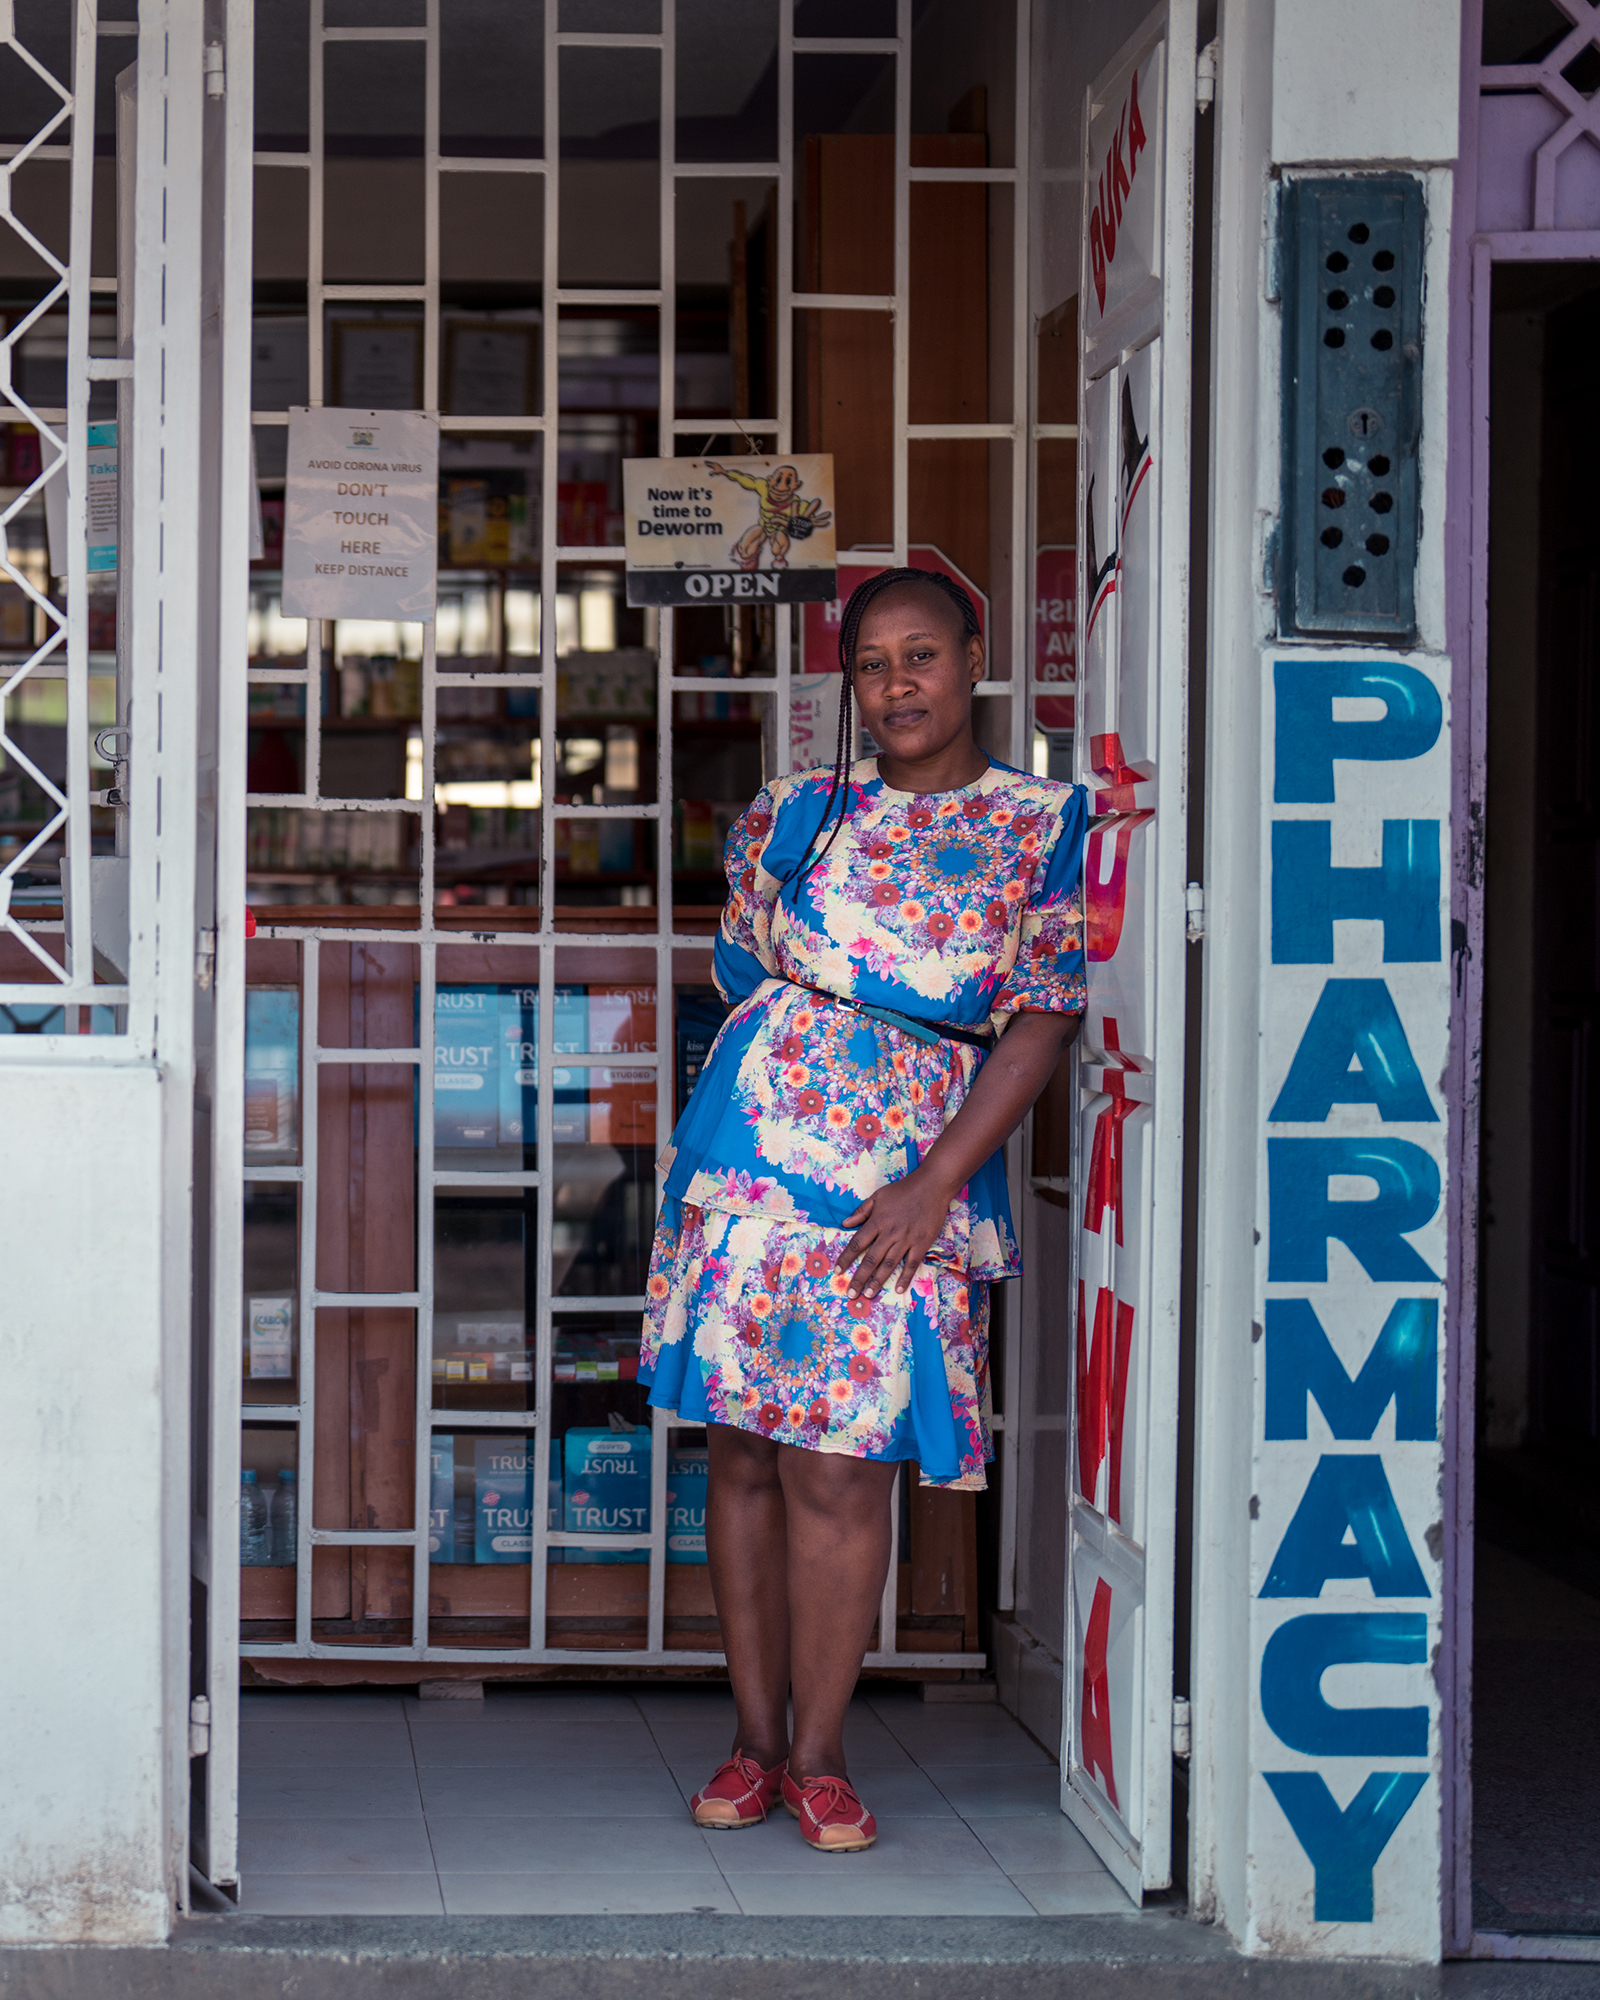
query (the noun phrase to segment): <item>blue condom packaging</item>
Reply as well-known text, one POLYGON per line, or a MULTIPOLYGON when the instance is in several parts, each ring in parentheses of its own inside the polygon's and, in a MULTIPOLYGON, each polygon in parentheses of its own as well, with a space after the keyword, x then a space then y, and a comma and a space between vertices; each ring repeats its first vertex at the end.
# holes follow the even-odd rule
POLYGON ((476 1509, 475 1555, 478 1563, 529 1563, 532 1543, 530 1497, 531 1454, 525 1436, 505 1437, 480 1437, 474 1440, 476 1509))
POLYGON ((429 1554, 450 1562, 454 1555, 452 1522, 454 1509, 454 1438, 451 1434, 433 1433, 430 1446, 429 1554))
MULTIPOLYGON (((564 1440, 565 1492, 563 1528, 568 1532, 631 1535, 649 1532, 651 1432, 645 1429, 621 1432, 606 1428, 569 1429, 564 1440)), ((647 1552, 633 1549, 613 1551, 567 1549, 564 1560, 573 1563, 647 1562, 647 1552)))
POLYGON ((707 1448, 673 1448, 669 1454, 667 1493, 667 1562, 706 1564, 706 1514, 709 1462, 707 1448))
POLYGON ((468 1152, 481 1156, 472 1163, 483 1168, 521 1166, 520 1143, 502 1146, 500 995, 496 986, 440 987, 435 993, 435 1148, 449 1154, 468 1152))

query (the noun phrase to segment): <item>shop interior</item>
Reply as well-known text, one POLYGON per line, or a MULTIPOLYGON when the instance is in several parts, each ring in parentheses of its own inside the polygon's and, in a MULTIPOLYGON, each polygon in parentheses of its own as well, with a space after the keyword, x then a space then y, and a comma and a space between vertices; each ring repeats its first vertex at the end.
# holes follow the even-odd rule
MULTIPOLYGON (((442 0, 436 44, 424 0, 257 0, 253 439, 262 541, 250 575, 247 884, 258 928, 248 952, 241 1457, 240 1903, 244 1911, 310 1914, 702 1910, 870 1914, 1127 1912, 1128 1899, 1059 1810, 1068 1350, 1060 1326, 1006 1298, 993 1347, 1000 1460, 984 1497, 900 1490, 892 1606, 854 1707, 849 1754, 882 1835, 851 1871, 821 1865, 785 1820, 739 1836, 702 1835, 684 1804, 730 1747, 732 1724, 703 1549, 705 1433, 650 1422, 635 1371, 658 1150, 723 1016, 710 976, 725 832, 768 774, 831 755, 836 609, 647 612, 627 606, 621 566, 621 463, 630 456, 766 450, 792 414, 792 449, 834 453, 840 542, 865 564, 894 541, 894 452, 905 452, 911 559, 944 561, 982 594, 993 643, 982 740, 1057 777, 1071 774, 1070 625, 1023 661, 1005 643, 1017 575, 1070 577, 1077 474, 1072 440, 895 439, 890 324, 881 309, 778 312, 780 250, 796 292, 881 296, 894 290, 895 0, 795 0, 792 102, 780 120, 779 0, 677 0, 664 46, 660 0, 442 0), (348 407, 441 410, 438 613, 433 627, 286 617, 280 589, 287 410, 313 399, 348 407), (659 228, 663 103, 674 103, 675 203, 659 228), (1015 560, 1013 492, 1032 486, 1036 546, 1015 560), (789 215, 770 171, 791 132, 789 215), (779 659, 790 674, 789 742, 780 742, 779 659), (647 1546, 664 1495, 664 1557, 647 1546)), ((1015 184, 915 183, 910 190, 910 423, 1008 423, 1017 418, 1015 184)), ((914 0, 911 164, 936 169, 1010 167, 1015 157, 1016 24, 1011 6, 914 0)), ((1017 1148, 1020 1221, 1044 1245, 1063 1237, 1070 1120, 1066 1080, 1017 1148)), ((1075 423, 1076 325, 1070 301, 1043 320, 1031 365, 1038 422, 1075 423)), ((95 784, 113 785, 118 711, 115 591, 93 598, 95 784)), ((65 758, 64 683, 38 679, 12 711, 14 742, 47 775, 65 758)), ((63 328, 46 313, 20 343, 22 390, 42 409, 64 402, 63 328)), ((47 800, 25 764, 0 769, 0 853, 35 838, 47 800)), ((42 505, 14 522, 9 546, 42 590, 57 589, 42 505)), ((18 492, 37 470, 38 438, 17 423, 1 432, 0 491, 18 492)), ((0 587, 0 667, 38 643, 33 606, 0 587)), ((9 246, 0 305, 13 325, 41 296, 38 268, 9 246)), ((32 227, 66 231, 61 167, 31 167, 32 227)), ((59 918, 58 850, 28 862, 40 924, 59 918)), ((0 1031, 95 1031, 44 1006, 9 1010, 0 1031)), ((99 150, 113 173, 116 104, 101 91, 99 150)), ((67 21, 41 11, 40 55, 59 59, 67 21)), ((94 807, 96 849, 113 851, 115 812, 94 807)), ((114 299, 105 297, 96 349, 114 350, 114 299)), ((102 384, 92 417, 116 419, 115 387, 102 384)), ((114 292, 114 230, 95 266, 114 292)))
POLYGON ((1596 781, 1600 759, 1600 521, 1591 469, 1600 438, 1594 359, 1600 337, 1600 290, 1591 265, 1496 266, 1493 290, 1486 865, 1472 1755, 1473 1927, 1479 1931, 1600 1935, 1600 1785, 1591 1748, 1600 1711, 1600 1319, 1597 1315, 1597 1147, 1592 1040, 1597 1012, 1596 781))

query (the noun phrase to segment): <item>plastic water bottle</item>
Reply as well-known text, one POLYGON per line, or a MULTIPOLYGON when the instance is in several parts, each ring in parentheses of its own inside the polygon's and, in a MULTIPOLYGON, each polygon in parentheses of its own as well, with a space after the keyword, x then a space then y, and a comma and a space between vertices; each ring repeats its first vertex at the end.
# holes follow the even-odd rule
POLYGON ((297 1559, 297 1479, 294 1470, 279 1470, 277 1487, 271 1498, 267 1562, 276 1565, 293 1565, 297 1559))
POLYGON ((265 1565, 269 1559, 268 1548, 269 1509, 267 1496, 260 1490, 255 1469, 242 1471, 240 1501, 240 1558, 242 1565, 265 1565))

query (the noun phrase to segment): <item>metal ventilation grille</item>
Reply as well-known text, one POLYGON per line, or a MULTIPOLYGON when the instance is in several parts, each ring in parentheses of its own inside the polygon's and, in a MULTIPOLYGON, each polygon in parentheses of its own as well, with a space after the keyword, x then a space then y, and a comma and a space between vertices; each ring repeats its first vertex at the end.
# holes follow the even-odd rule
POLYGON ((1422 191, 1414 177, 1366 179, 1301 178, 1285 194, 1283 541, 1279 580, 1280 631, 1285 635, 1365 637, 1403 643, 1415 632, 1414 586, 1419 514, 1418 441, 1420 420, 1422 191))

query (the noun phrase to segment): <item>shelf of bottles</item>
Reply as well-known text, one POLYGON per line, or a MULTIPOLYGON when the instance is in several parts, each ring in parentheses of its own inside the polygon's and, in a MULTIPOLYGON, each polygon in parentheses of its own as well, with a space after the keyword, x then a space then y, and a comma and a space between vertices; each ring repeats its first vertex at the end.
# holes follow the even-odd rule
MULTIPOLYGON (((264 801, 307 792, 306 700, 320 704, 318 795, 346 799, 421 799, 423 776, 420 628, 342 619, 326 627, 320 688, 269 674, 304 672, 307 624, 281 616, 278 574, 258 569, 252 586, 248 779, 248 890, 252 908, 276 904, 387 906, 417 903, 420 873, 417 814, 399 809, 330 813, 264 801)), ((437 689, 434 740, 435 882, 439 907, 537 903, 542 773, 538 686, 517 687, 512 676, 538 670, 540 599, 535 580, 485 569, 447 572, 441 583, 435 642, 438 672, 458 679, 437 689)), ((721 852, 729 826, 763 781, 772 724, 770 615, 717 611, 679 619, 679 672, 705 679, 707 688, 674 694, 673 799, 674 901, 721 906, 721 852)), ((647 805, 656 802, 657 677, 654 615, 625 606, 619 568, 565 572, 554 601, 557 623, 555 800, 565 805, 647 805)), ((594 907, 654 903, 653 829, 643 820, 560 818, 556 823, 557 901, 594 907)))

